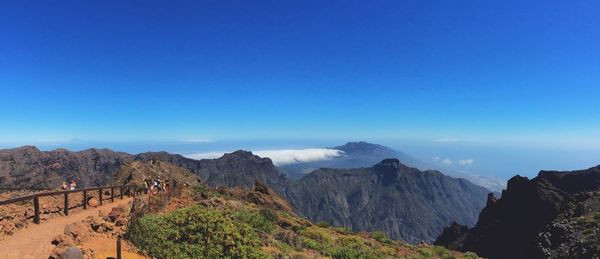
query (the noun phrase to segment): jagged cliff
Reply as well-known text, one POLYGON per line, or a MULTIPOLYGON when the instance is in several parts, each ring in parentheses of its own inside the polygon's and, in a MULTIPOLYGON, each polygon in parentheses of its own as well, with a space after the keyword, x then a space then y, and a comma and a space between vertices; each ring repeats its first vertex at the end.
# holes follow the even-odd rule
POLYGON ((600 165, 586 170, 564 172, 552 171, 541 171, 538 176, 530 180, 526 177, 516 176, 510 179, 506 190, 502 193, 502 197, 495 202, 492 198, 486 207, 481 213, 475 227, 469 230, 457 231, 455 226, 446 229, 436 241, 436 244, 456 247, 463 251, 473 251, 482 256, 492 258, 600 258, 600 212, 600 165))

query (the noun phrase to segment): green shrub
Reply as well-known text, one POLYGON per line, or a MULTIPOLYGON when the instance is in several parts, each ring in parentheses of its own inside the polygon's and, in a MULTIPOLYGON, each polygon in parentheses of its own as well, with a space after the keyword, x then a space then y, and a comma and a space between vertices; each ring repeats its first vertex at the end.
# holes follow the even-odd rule
POLYGON ((464 253, 464 254, 462 258, 469 259, 476 259, 478 258, 477 254, 476 254, 473 252, 468 252, 464 253))
POLYGON ((317 226, 325 228, 329 228, 331 226, 328 222, 324 221, 320 221, 316 223, 317 226))
POLYGON ((235 219, 241 222, 246 223, 253 227, 257 231, 267 233, 271 233, 275 228, 275 223, 276 217, 275 215, 275 219, 265 217, 262 212, 247 210, 243 209, 235 212, 234 215, 235 219))
POLYGON ((313 239, 305 237, 303 237, 302 240, 302 246, 307 248, 315 250, 320 251, 323 249, 322 245, 317 241, 313 239))
POLYGON ((600 221, 600 211, 597 211, 594 215, 594 219, 598 221, 600 221))
POLYGON ((347 227, 334 227, 333 229, 338 232, 342 233, 347 234, 352 232, 351 228, 347 227))
POLYGON ((331 235, 326 229, 319 228, 315 227, 309 227, 304 230, 300 231, 300 235, 315 240, 324 245, 327 246, 331 245, 332 242, 331 235))
POLYGON ((385 242, 390 239, 388 238, 386 233, 381 231, 373 231, 371 235, 373 239, 374 239, 380 242, 385 242))
POLYGON ((193 192, 198 193, 204 193, 208 192, 208 188, 206 186, 200 185, 199 186, 195 186, 192 188, 193 192))
POLYGON ((189 208, 181 209, 165 215, 150 215, 142 217, 139 221, 140 224, 134 224, 128 229, 127 238, 136 245, 139 249, 156 258, 267 258, 262 252, 257 233, 247 224, 235 220, 229 211, 212 211, 195 206, 189 208))
POLYGON ((328 248, 327 254, 333 258, 334 259, 350 259, 359 258, 364 259, 379 258, 368 251, 367 250, 357 249, 345 246, 337 246, 329 249, 328 248))
POLYGON ((270 209, 261 209, 260 212, 261 215, 268 220, 272 221, 273 222, 277 221, 277 213, 270 209))
POLYGON ((418 252, 420 255, 426 258, 430 258, 434 257, 435 253, 434 252, 431 248, 425 247, 419 247, 418 252))

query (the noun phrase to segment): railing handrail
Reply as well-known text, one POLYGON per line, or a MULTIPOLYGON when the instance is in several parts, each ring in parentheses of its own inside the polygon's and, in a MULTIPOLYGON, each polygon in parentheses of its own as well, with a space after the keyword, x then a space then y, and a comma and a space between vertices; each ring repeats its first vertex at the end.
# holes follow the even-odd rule
POLYGON ((0 187, 0 191, 12 191, 27 190, 38 191, 42 191, 53 190, 50 188, 39 188, 21 187, 0 187))
POLYGON ((36 197, 42 197, 59 195, 87 191, 91 191, 105 189, 117 188, 121 188, 133 186, 131 183, 126 185, 119 185, 109 186, 93 187, 80 189, 70 190, 60 190, 48 192, 44 192, 36 193, 24 196, 0 201, 0 206, 28 200, 33 199, 36 197))

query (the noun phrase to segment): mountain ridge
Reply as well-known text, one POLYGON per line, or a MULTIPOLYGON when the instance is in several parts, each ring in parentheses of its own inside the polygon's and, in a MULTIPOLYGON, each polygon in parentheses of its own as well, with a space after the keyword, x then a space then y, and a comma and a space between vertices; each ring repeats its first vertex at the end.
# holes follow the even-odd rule
MULTIPOLYGON (((25 153, 30 152, 28 156, 22 152, 11 150, 0 150, 0 186, 15 185, 26 187, 37 185, 53 188, 59 187, 62 181, 74 179, 78 181, 81 187, 103 185, 116 176, 123 164, 129 161, 162 161, 184 168, 197 175, 211 187, 228 187, 241 186, 251 188, 257 180, 262 182, 288 200, 304 216, 316 221, 325 220, 336 225, 351 227, 357 231, 370 229, 387 231, 390 237, 397 239, 403 238, 412 242, 432 241, 445 225, 454 220, 471 226, 476 220, 470 215, 476 214, 484 204, 485 190, 463 180, 456 179, 431 171, 422 172, 401 164, 398 159, 386 159, 374 166, 355 169, 322 169, 312 174, 319 176, 324 172, 337 172, 328 176, 330 183, 313 184, 308 180, 297 182, 291 181, 267 158, 261 158, 247 151, 235 151, 217 159, 196 160, 165 152, 149 152, 133 155, 105 150, 97 150, 73 152, 67 151, 39 151, 39 149, 25 148, 25 153), (457 209, 449 209, 439 213, 428 203, 435 194, 427 196, 429 188, 427 178, 433 183, 431 193, 444 193, 446 186, 453 186, 452 190, 471 197, 474 206, 463 207, 467 212, 457 209), (351 187, 363 190, 359 192, 346 192, 342 190, 347 183, 340 182, 338 178, 356 173, 353 179, 356 183, 351 187), (378 203, 378 208, 360 205, 358 198, 373 196, 373 201, 382 198, 388 203, 378 203), (403 204, 415 203, 414 207, 394 207, 395 211, 384 209, 397 198, 403 198, 403 204), (421 217, 423 213, 434 216, 416 225, 400 224, 399 219, 409 221, 421 217), (323 207, 324 202, 329 203, 329 211, 341 211, 327 215, 319 214, 318 210, 323 207), (370 223, 379 220, 372 215, 388 220, 387 226, 370 223), (382 180, 371 186, 361 184, 370 178, 382 180), (406 187, 416 181, 420 183, 422 190, 406 187), (350 217, 349 213, 363 211, 363 218, 350 217), (394 184, 395 179, 406 179, 396 188, 394 184), (311 207, 306 207, 304 198, 311 198, 311 207), (388 193, 378 192, 377 189, 386 186, 388 193), (410 198, 412 194, 418 194, 419 200, 410 198), (69 166, 52 167, 56 163, 69 166), (339 200, 351 201, 347 205, 339 200), (319 189, 332 191, 320 193, 319 189), (420 214, 406 211, 420 211, 420 214), (383 211, 379 216, 378 209, 383 211), (323 196, 314 196, 319 193, 323 196)), ((454 205, 465 202, 462 200, 454 205)))

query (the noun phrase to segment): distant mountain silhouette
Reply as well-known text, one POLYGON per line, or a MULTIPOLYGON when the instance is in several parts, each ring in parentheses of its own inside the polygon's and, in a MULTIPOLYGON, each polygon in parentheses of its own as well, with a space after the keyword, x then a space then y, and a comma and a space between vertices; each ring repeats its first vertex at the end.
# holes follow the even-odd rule
POLYGON ((458 171, 447 167, 430 164, 414 158, 404 153, 382 145, 361 141, 359 142, 349 142, 343 145, 329 148, 344 151, 343 155, 325 160, 287 164, 279 166, 284 173, 291 179, 300 179, 305 175, 320 168, 353 168, 368 167, 373 165, 384 159, 391 158, 395 158, 405 165, 423 170, 438 170, 452 177, 463 178, 477 185, 483 186, 493 192, 501 192, 505 185, 502 181, 492 178, 458 171))
POLYGON ((509 180, 507 188, 497 201, 490 197, 486 208, 481 212, 476 226, 470 230, 454 225, 446 229, 436 241, 437 244, 459 249, 463 251, 472 251, 483 257, 492 258, 600 258, 600 198, 600 165, 586 170, 564 172, 552 171, 541 171, 538 176, 530 180, 526 177, 516 176, 509 180))

